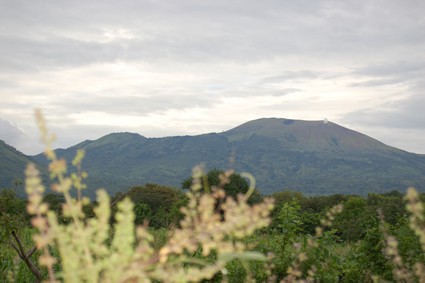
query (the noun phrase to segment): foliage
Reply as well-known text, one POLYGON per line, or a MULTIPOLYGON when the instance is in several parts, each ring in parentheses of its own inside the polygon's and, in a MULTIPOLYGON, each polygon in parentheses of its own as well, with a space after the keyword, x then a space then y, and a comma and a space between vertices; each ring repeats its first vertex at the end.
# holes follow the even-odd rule
POLYGON ((0 191, 0 227, 3 229, 0 229, 0 242, 9 242, 13 241, 11 233, 13 231, 19 231, 26 227, 29 221, 26 212, 26 202, 23 200, 18 198, 13 190, 7 189, 0 191))
POLYGON ((149 183, 143 186, 136 186, 131 188, 125 195, 129 197, 135 203, 146 203, 154 213, 162 207, 166 210, 169 211, 176 201, 185 197, 185 196, 182 192, 176 189, 169 187, 155 184, 149 183))
POLYGON ((283 234, 283 250, 285 250, 286 246, 291 243, 295 238, 301 231, 302 223, 300 215, 300 211, 301 207, 296 201, 292 201, 288 203, 285 203, 279 212, 277 218, 278 222, 277 227, 278 231, 283 234))
POLYGON ((385 239, 383 234, 379 227, 374 227, 369 229, 366 233, 364 238, 358 244, 355 248, 354 255, 352 255, 353 259, 357 264, 358 270, 362 270, 363 274, 365 272, 369 273, 369 278, 372 274, 375 275, 379 275, 381 279, 393 281, 392 272, 391 274, 392 268, 391 264, 385 256, 383 252, 385 245, 385 239))
MULTIPOLYGON (((384 254, 390 262, 392 266, 392 274, 394 279, 399 282, 425 282, 425 213, 424 206, 417 192, 414 188, 409 188, 405 197, 407 203, 406 208, 409 213, 408 222, 409 226, 416 235, 417 236, 418 244, 416 248, 416 255, 414 255, 415 261, 413 263, 408 263, 409 259, 402 256, 400 252, 400 241, 395 236, 390 233, 388 224, 384 222, 383 217, 381 212, 381 223, 380 227, 384 235, 385 243, 384 254)), ((413 241, 413 248, 417 244, 413 241)))
POLYGON ((368 209, 366 201, 362 198, 358 197, 351 197, 344 204, 345 210, 340 214, 336 218, 334 222, 333 228, 337 230, 339 235, 342 239, 354 242, 359 240, 363 238, 366 232, 370 227, 378 225, 376 214, 377 213, 368 209))
MULTIPOLYGON (((129 197, 135 205, 136 220, 136 224, 143 224, 146 220, 152 228, 169 228, 177 225, 183 216, 179 209, 187 203, 187 196, 179 190, 172 188, 149 183, 143 186, 138 186, 132 187, 129 191, 125 193, 125 196, 129 197)), ((123 196, 117 195, 116 200, 123 196)))
POLYGON ((275 204, 276 208, 277 208, 284 204, 288 202, 295 201, 299 203, 301 203, 305 202, 307 198, 300 192, 285 190, 286 191, 277 192, 272 194, 272 196, 275 200, 275 204))
MULTIPOLYGON (((232 170, 226 172, 223 170, 216 169, 212 169, 202 176, 202 191, 209 193, 216 187, 223 183, 223 178, 227 178, 227 179, 223 188, 227 196, 235 198, 240 194, 246 194, 250 188, 248 181, 243 177, 243 173, 241 174, 237 173, 232 170)), ((249 197, 249 202, 252 203, 260 202, 261 200, 260 194, 255 190, 251 194, 253 195, 249 197)), ((189 189, 193 181, 193 177, 191 177, 182 182, 182 189, 189 189)))
POLYGON ((384 217, 386 222, 392 225, 396 225, 399 222, 406 218, 407 212, 405 206, 405 202, 403 198, 403 194, 397 191, 393 191, 383 194, 369 193, 366 200, 370 210, 375 212, 379 209, 384 217))
POLYGON ((5 277, 16 279, 33 278, 34 275, 39 279, 41 278, 41 273, 38 266, 30 259, 36 257, 36 249, 27 233, 30 231, 27 227, 29 223, 29 218, 25 211, 26 201, 18 198, 14 190, 4 190, 0 192, 0 245, 5 252, 0 253, 0 262, 2 263, 0 266, 0 278, 5 277), (7 255, 15 252, 15 257, 7 256, 7 255), (29 268, 31 272, 25 269, 29 268), (32 273, 33 275, 28 275, 32 273))
POLYGON ((134 209, 135 219, 135 223, 136 225, 140 225, 149 220, 150 218, 151 220, 152 212, 150 206, 144 203, 136 203, 134 209))

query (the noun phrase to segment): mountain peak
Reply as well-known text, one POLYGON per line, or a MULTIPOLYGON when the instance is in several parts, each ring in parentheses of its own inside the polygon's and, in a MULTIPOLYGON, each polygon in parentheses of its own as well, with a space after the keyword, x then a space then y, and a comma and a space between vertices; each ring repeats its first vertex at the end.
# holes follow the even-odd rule
POLYGON ((316 125, 325 124, 330 123, 324 120, 316 120, 312 121, 306 120, 299 120, 283 118, 269 117, 271 118, 261 118, 249 121, 233 129, 247 130, 251 129, 268 128, 277 128, 289 126, 294 127, 292 126, 311 125, 316 125))
POLYGON ((136 143, 141 141, 142 140, 146 139, 145 137, 141 135, 136 133, 126 132, 118 132, 114 133, 111 133, 104 136, 100 138, 95 141, 98 145, 104 144, 117 143, 136 143))
POLYGON ((376 150, 382 148, 382 143, 372 138, 334 123, 327 120, 318 120, 312 121, 281 118, 262 118, 247 122, 235 128, 223 133, 226 136, 233 141, 237 141, 250 138, 255 135, 265 138, 278 140, 281 143, 282 147, 294 150, 313 151, 332 150, 330 151, 376 150))
MULTIPOLYGON (((259 190, 265 193, 269 193, 287 188, 311 194, 347 193, 364 194, 368 192, 379 192, 396 189, 401 190, 413 185, 422 191, 425 187, 425 157, 393 148, 362 134, 325 120, 309 121, 278 118, 263 118, 247 122, 223 133, 178 137, 154 138, 148 139, 138 134, 125 132, 109 134, 97 140, 84 142, 81 146, 86 149, 86 157, 83 165, 90 174, 87 182, 90 187, 107 187, 113 192, 149 182, 172 186, 179 186, 183 180, 189 177, 193 166, 203 163, 209 168, 226 168, 230 166, 240 172, 251 172, 256 178, 259 190), (229 165, 229 157, 233 158, 229 165)), ((75 155, 75 147, 59 151, 58 155, 70 159, 75 155)), ((37 155, 36 160, 44 161, 37 155)))

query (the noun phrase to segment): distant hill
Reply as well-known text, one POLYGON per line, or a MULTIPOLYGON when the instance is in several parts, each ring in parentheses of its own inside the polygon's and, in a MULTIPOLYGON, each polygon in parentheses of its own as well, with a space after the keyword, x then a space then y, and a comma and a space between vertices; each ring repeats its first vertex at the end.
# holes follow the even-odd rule
MULTIPOLYGON (((58 154, 71 160, 78 148, 86 149, 84 167, 89 173, 88 182, 91 188, 105 187, 112 193, 126 190, 131 186, 152 183, 180 187, 182 181, 190 176, 192 167, 203 162, 207 168, 235 168, 238 172, 245 171, 252 173, 256 177, 258 189, 265 194, 286 189, 296 190, 309 194, 330 194, 339 193, 362 194, 395 190, 405 191, 408 186, 414 186, 425 192, 425 156, 406 152, 386 145, 367 136, 330 122, 320 121, 307 121, 271 118, 265 118, 248 122, 228 131, 220 133, 212 133, 194 136, 180 136, 160 138, 148 138, 132 133, 113 133, 93 141, 85 141, 70 148, 57 150, 58 154), (234 159, 234 163, 229 163, 229 159, 234 159)), ((45 163, 45 158, 41 155, 32 157, 40 163, 45 163)))
MULTIPOLYGON (((20 196, 25 196, 24 188, 23 185, 25 178, 25 174, 24 172, 26 167, 29 162, 35 162, 28 157, 11 146, 0 140, 0 189, 7 188, 13 189, 17 189, 17 194, 20 196), (20 181, 22 184, 18 186, 17 181, 20 181)), ((45 171, 39 166, 38 166, 40 170, 45 171)))

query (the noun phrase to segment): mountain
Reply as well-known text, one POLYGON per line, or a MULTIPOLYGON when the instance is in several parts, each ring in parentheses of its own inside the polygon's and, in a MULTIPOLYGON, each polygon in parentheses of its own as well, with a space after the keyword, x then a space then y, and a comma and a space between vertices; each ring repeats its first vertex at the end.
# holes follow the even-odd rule
MULTIPOLYGON (((406 152, 386 145, 370 137, 327 121, 308 121, 273 118, 265 118, 248 122, 228 131, 194 136, 180 136, 160 138, 148 138, 132 133, 113 133, 93 141, 85 141, 70 148, 57 150, 59 156, 63 156, 70 161, 78 148, 86 149, 86 156, 82 166, 89 172, 88 184, 90 188, 106 187, 111 193, 127 190, 130 186, 151 183, 180 187, 181 182, 190 176, 192 167, 203 162, 208 169, 217 168, 223 169, 232 168, 239 172, 244 171, 249 172, 256 177, 258 189, 265 194, 286 189, 296 190, 309 194, 329 194, 340 193, 361 194, 399 190, 404 191, 409 186, 414 186, 425 192, 425 156, 406 152)), ((42 154, 32 157, 40 163, 46 162, 42 154)))
MULTIPOLYGON (((22 197, 26 195, 24 191, 23 183, 25 179, 25 174, 24 172, 27 164, 34 161, 25 155, 6 143, 0 139, 0 189, 7 188, 12 188, 17 190, 17 194, 22 197)), ((38 165, 39 169, 43 172, 45 172, 45 169, 40 169, 42 166, 38 165)))

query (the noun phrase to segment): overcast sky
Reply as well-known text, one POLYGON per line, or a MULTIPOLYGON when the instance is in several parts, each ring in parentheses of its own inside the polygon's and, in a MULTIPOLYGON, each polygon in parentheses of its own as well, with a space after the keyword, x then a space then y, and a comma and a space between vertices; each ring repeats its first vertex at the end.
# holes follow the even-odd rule
POLYGON ((18 127, 20 131, 8 131, 6 126, 0 127, 0 137, 26 153, 38 153, 41 149, 33 143, 23 143, 22 139, 33 140, 37 135, 33 114, 34 108, 42 108, 51 128, 58 136, 57 147, 67 147, 86 139, 96 139, 107 133, 125 131, 136 132, 148 137, 194 134, 227 130, 249 120, 264 117, 277 117, 308 120, 328 120, 364 133, 388 144, 412 152, 425 153, 425 0, 292 1, 276 0, 178 0, 159 1, 137 0, 104 0, 100 1, 74 0, 36 1, 0 0, 0 120, 0 124, 18 127))

